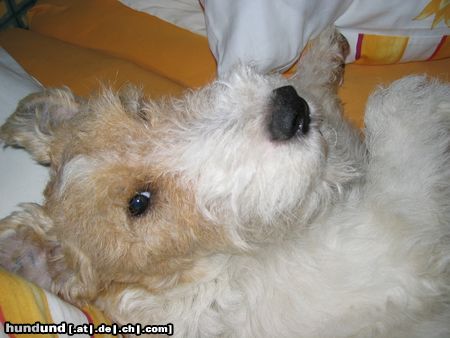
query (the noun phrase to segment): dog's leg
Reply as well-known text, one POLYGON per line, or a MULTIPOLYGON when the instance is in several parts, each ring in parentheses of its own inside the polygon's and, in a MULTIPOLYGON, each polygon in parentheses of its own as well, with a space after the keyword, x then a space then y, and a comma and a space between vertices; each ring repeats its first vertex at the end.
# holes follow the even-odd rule
POLYGON ((367 143, 370 159, 368 178, 369 194, 376 202, 382 204, 383 209, 387 208, 408 219, 419 226, 431 229, 438 224, 450 230, 450 85, 441 83, 423 76, 412 76, 397 81, 389 87, 379 90, 369 99, 365 118, 367 143))
POLYGON ((320 98, 321 95, 336 95, 338 86, 343 82, 344 67, 345 65, 345 59, 349 52, 349 45, 345 38, 333 27, 329 27, 320 34, 316 39, 312 40, 305 50, 300 60, 297 72, 293 80, 297 78, 301 79, 302 86, 311 91, 316 92, 320 98))
POLYGON ((333 27, 329 27, 310 43, 306 49, 299 63, 299 67, 293 80, 301 93, 312 94, 312 120, 320 121, 320 130, 329 148, 328 159, 330 163, 340 163, 339 170, 334 170, 328 179, 335 182, 344 176, 355 178, 360 176, 355 174, 362 171, 365 163, 365 150, 360 131, 348 123, 343 117, 343 109, 341 101, 337 93, 338 88, 343 80, 345 59, 349 51, 348 41, 333 27))
POLYGON ((294 84, 298 84, 298 89, 303 92, 313 95, 322 108, 320 114, 326 123, 321 131, 328 134, 330 140, 339 136, 345 139, 354 139, 354 144, 360 144, 360 136, 358 132, 344 120, 342 114, 343 110, 341 101, 337 93, 338 87, 342 84, 343 80, 345 65, 345 59, 349 52, 349 46, 345 37, 338 32, 335 27, 331 26, 322 32, 316 39, 312 40, 304 52, 300 60, 298 69, 293 79, 294 84))
POLYGON ((67 301, 77 304, 83 304, 84 300, 91 298, 97 292, 92 270, 89 263, 80 252, 75 252, 67 247, 63 248, 54 232, 53 223, 43 208, 36 204, 22 204, 22 210, 13 213, 0 221, 0 267, 19 275, 43 288, 61 296, 67 301), (70 253, 69 262, 66 256, 70 253))
POLYGON ((15 212, 6 218, 0 221, 0 266, 11 272, 16 273, 44 288, 50 291, 52 282, 47 263, 50 256, 58 250, 58 245, 55 236, 51 235, 52 223, 43 211, 42 207, 36 204, 27 204, 23 206, 23 210, 15 212))
POLYGON ((370 209, 379 231, 385 233, 386 242, 392 243, 395 260, 408 267, 414 275, 409 278, 420 287, 411 292, 421 304, 420 311, 416 312, 416 319, 410 329, 412 334, 403 332, 401 336, 449 337, 450 301, 450 247, 449 243, 450 235, 450 85, 441 83, 423 76, 412 76, 397 81, 387 88, 380 89, 369 99, 365 116, 366 130, 366 140, 369 156, 369 161, 365 197, 365 208, 370 209))

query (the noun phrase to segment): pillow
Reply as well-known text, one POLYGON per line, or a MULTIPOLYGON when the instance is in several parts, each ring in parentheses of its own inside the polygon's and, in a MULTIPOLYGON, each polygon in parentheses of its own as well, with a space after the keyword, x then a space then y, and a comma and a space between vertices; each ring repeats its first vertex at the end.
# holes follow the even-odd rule
POLYGON ((125 5, 142 12, 150 14, 179 27, 200 35, 206 36, 206 30, 204 14, 201 6, 199 0, 118 0, 125 5))
MULTIPOLYGON (((34 162, 28 154, 23 150, 14 149, 10 147, 2 147, 0 150, 0 219, 10 214, 20 202, 42 202, 42 193, 48 178, 48 169, 34 162)), ((17 105, 18 101, 28 94, 42 90, 42 86, 33 78, 26 73, 11 57, 3 48, 0 48, 0 126, 13 113, 17 105)))
POLYGON ((206 38, 177 27, 153 16, 133 10, 116 0, 79 0, 75 1, 57 0, 41 0, 27 13, 31 31, 52 38, 128 61, 171 81, 183 87, 195 87, 203 85, 214 78, 215 64, 207 43, 206 38))
POLYGON ((450 41, 446 38, 450 33, 450 2, 446 0, 389 0, 373 1, 368 0, 364 1, 353 1, 347 10, 336 21, 336 25, 346 37, 351 47, 351 53, 347 62, 355 62, 359 64, 388 64, 426 60, 435 60, 450 57, 450 41))
MULTIPOLYGON (((68 325, 89 327, 93 330, 94 334, 77 334, 73 337, 94 338, 100 337, 107 338, 114 336, 110 334, 100 333, 100 327, 112 326, 111 321, 104 316, 99 310, 91 306, 86 306, 80 309, 64 301, 53 294, 27 281, 0 268, 0 311, 0 337, 21 337, 24 335, 11 332, 6 336, 3 330, 26 330, 22 327, 18 327, 17 324, 28 324, 28 330, 37 330, 39 325, 52 324, 59 334, 40 334, 36 337, 67 337, 68 325), (7 328, 5 322, 9 322, 11 324, 7 328)), ((35 334, 28 334, 29 337, 33 336, 38 332, 32 331, 35 334)))
POLYGON ((207 33, 212 50, 218 61, 219 73, 227 72, 239 60, 245 63, 253 63, 265 72, 287 70, 298 58, 302 49, 310 38, 315 36, 325 27, 334 23, 346 37, 350 44, 350 54, 347 61, 359 64, 389 64, 425 60, 436 60, 450 56, 450 43, 447 37, 450 33, 450 3, 446 0, 383 0, 379 1, 365 0, 340 0, 335 2, 302 0, 273 2, 272 0, 261 0, 245 3, 238 0, 200 0, 206 8, 204 14, 198 0, 119 0, 134 9, 148 13, 186 29, 202 35, 207 33), (206 15, 207 31, 203 14, 206 15))

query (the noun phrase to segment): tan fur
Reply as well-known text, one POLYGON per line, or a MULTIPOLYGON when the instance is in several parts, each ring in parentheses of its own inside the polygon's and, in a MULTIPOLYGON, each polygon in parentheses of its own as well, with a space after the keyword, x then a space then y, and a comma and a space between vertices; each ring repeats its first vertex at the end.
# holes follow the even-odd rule
MULTIPOLYGON (((196 117, 197 112, 184 106, 174 110, 174 102, 153 102, 146 99, 138 88, 128 85, 116 94, 105 88, 101 94, 85 100, 76 97, 67 89, 51 89, 28 96, 19 103, 16 111, 0 129, 0 137, 7 144, 26 148, 38 162, 50 165, 50 179, 44 193, 46 199, 43 206, 26 206, 23 210, 0 222, 0 234, 23 244, 15 247, 3 247, 0 262, 13 262, 8 268, 31 278, 37 266, 25 260, 24 256, 36 253, 37 265, 47 268, 47 279, 39 283, 73 303, 94 302, 98 299, 113 301, 126 288, 141 288, 153 293, 159 293, 181 284, 199 280, 208 272, 200 261, 212 252, 224 252, 236 250, 226 230, 200 212, 192 183, 171 170, 169 157, 161 145, 176 146, 171 142, 181 142, 173 136, 173 128, 182 128, 196 117), (129 200, 140 190, 152 191, 151 209, 142 216, 132 217, 127 210, 129 200)), ((341 74, 342 54, 333 54, 336 73, 317 86, 334 86, 341 74)), ((201 95, 186 96, 191 107, 200 105, 209 88, 201 95)))
MULTIPOLYGON (((22 121, 22 116, 36 112, 35 124, 39 127, 39 110, 43 102, 50 102, 53 109, 45 114, 54 114, 60 109, 74 109, 75 98, 65 90, 61 91, 54 90, 32 95, 21 102, 16 112, 2 128, 1 136, 8 144, 23 146, 30 150, 38 161, 45 163, 51 160, 51 179, 45 191, 46 201, 43 207, 34 206, 49 219, 48 229, 38 231, 19 223, 31 223, 26 213, 18 213, 1 224, 2 233, 10 228, 20 237, 39 246, 41 251, 47 252, 51 250, 44 245, 47 236, 54 236, 59 239, 65 257, 63 262, 73 274, 70 278, 56 273, 52 278, 55 282, 50 288, 73 302, 94 301, 99 294, 105 295, 124 285, 138 285, 152 291, 158 290, 191 280, 190 273, 194 260, 212 247, 216 248, 225 247, 227 242, 221 229, 212 227, 196 210, 193 193, 178 183, 176 177, 164 174, 166 170, 151 160, 152 144, 148 139, 158 139, 158 131, 141 110, 143 98, 138 90, 127 87, 117 95, 107 90, 100 97, 91 99, 76 116, 68 115, 66 120, 59 120, 57 127, 31 130, 28 121, 22 121), (149 188, 152 192, 152 209, 144 215, 133 218, 127 212, 128 201, 138 192, 149 188), (65 165, 78 158, 86 165, 73 182, 68 178, 65 165), (39 138, 39 145, 35 141, 35 132, 44 133, 45 138, 39 138), (27 126, 23 133, 25 122, 27 126)), ((17 249, 10 259, 17 260, 21 249, 17 249)), ((55 265, 48 268, 57 271, 63 269, 55 265)))

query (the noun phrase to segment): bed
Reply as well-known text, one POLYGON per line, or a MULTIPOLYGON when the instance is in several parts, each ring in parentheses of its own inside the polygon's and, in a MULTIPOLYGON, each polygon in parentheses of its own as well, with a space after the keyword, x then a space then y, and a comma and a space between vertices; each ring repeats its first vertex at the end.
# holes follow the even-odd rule
MULTIPOLYGON (((0 0, 0 100, 1 104, 0 124, 12 113, 19 99, 27 94, 45 87, 69 86, 77 95, 86 96, 100 89, 105 84, 116 89, 127 83, 137 84, 152 98, 181 95, 185 89, 200 87, 214 79, 216 66, 205 36, 201 9, 195 1, 179 1, 180 5, 173 5, 174 1, 167 1, 165 9, 160 6, 165 1, 155 1, 151 7, 145 1, 91 0, 66 1, 62 0, 23 1, 0 0)), ((48 292, 0 269, 0 323, 11 322, 34 323, 65 322, 98 324, 111 322, 93 307, 78 309, 62 301, 48 292)), ((345 107, 345 115, 357 126, 363 128, 364 108, 368 95, 376 87, 412 73, 424 73, 450 81, 450 59, 444 57, 450 50, 449 40, 445 38, 439 49, 428 61, 386 65, 348 64, 344 82, 339 93, 345 107)), ((24 151, 5 148, 0 150, 0 218, 7 216, 20 202, 41 202, 41 195, 47 176, 47 170, 33 162, 24 151)), ((2 329, 0 337, 9 336, 2 329)))

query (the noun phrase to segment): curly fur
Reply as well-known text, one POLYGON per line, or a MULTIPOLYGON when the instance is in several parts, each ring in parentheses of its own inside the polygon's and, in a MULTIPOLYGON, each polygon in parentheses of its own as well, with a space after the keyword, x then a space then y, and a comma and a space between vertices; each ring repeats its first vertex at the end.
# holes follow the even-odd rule
POLYGON ((374 93, 367 104, 365 139, 343 119, 336 91, 342 77, 346 43, 332 28, 322 33, 302 59, 298 74, 289 80, 277 75, 259 75, 250 67, 241 66, 223 80, 186 94, 183 98, 149 101, 137 90, 130 87, 117 94, 107 90, 85 102, 73 96, 68 89, 53 89, 25 98, 0 131, 5 144, 25 147, 39 162, 50 165, 50 178, 43 205, 23 205, 23 209, 0 222, 0 264, 30 279, 73 303, 93 302, 119 323, 138 322, 145 324, 173 323, 176 337, 449 337, 450 325, 450 86, 420 75, 404 78, 374 93), (274 89, 291 84, 311 108, 310 132, 287 141, 272 141, 268 134, 267 123, 274 89), (138 218, 129 214, 128 202, 139 191, 152 192, 150 209, 138 218))

